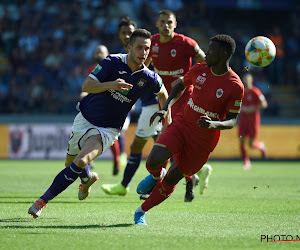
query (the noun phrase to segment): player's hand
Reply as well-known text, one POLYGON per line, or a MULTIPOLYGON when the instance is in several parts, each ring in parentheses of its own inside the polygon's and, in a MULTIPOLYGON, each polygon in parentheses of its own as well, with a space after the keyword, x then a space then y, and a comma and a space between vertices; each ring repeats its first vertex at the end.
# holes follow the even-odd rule
POLYGON ((210 117, 208 117, 205 113, 205 115, 200 117, 200 118, 197 122, 200 127, 203 128, 207 129, 211 129, 215 128, 213 122, 210 117))
POLYGON ((126 80, 122 79, 119 78, 113 82, 113 86, 114 85, 112 89, 119 90, 127 91, 128 90, 133 88, 133 85, 126 82, 124 81, 126 80))
POLYGON ((150 125, 151 127, 154 123, 155 118, 159 117, 159 121, 157 122, 160 122, 164 119, 167 114, 167 111, 165 110, 160 110, 156 112, 151 116, 150 121, 150 125))

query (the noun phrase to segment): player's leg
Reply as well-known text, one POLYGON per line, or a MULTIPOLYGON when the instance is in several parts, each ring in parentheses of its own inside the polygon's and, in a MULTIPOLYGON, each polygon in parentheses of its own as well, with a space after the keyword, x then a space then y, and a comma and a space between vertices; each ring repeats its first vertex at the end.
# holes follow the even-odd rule
POLYGON ((157 104, 152 105, 144 106, 140 115, 138 122, 136 134, 134 140, 131 145, 130 150, 131 151, 128 160, 121 183, 113 184, 103 184, 101 187, 105 193, 112 195, 124 195, 128 192, 130 183, 140 164, 142 157, 142 152, 145 145, 150 137, 155 137, 156 140, 160 132, 162 127, 157 121, 151 126, 149 124, 149 117, 159 109, 157 104))
MULTIPOLYGON (((89 192, 85 190, 88 185, 88 187, 90 186, 98 180, 98 174, 95 172, 90 172, 90 162, 89 164, 85 166, 82 170, 82 172, 79 176, 81 180, 81 184, 79 185, 79 189, 78 196, 79 200, 82 200, 86 198, 89 194, 89 192)), ((73 155, 67 154, 66 156, 65 167, 66 167, 70 166, 72 162, 73 162, 77 155, 73 155)), ((88 190, 90 191, 90 187, 88 190)))
MULTIPOLYGON (((142 200, 146 200, 148 198, 152 191, 154 187, 147 192, 148 193, 142 194, 140 195, 140 199, 142 200)), ((161 167, 165 169, 167 169, 167 167, 170 161, 170 159, 166 161, 161 167)), ((154 143, 158 138, 158 136, 154 136, 156 137, 153 137, 154 143)))
POLYGON ((146 225, 145 214, 146 212, 155 206, 159 205, 161 203, 169 197, 175 189, 177 184, 183 177, 182 173, 181 173, 177 167, 175 160, 172 164, 165 177, 157 183, 150 195, 145 201, 135 212, 134 216, 135 220, 135 224, 140 225, 146 225))
POLYGON ((120 166, 120 145, 118 140, 116 140, 112 146, 110 148, 113 155, 113 175, 117 175, 119 172, 121 167, 120 166))
POLYGON ((264 159, 266 156, 266 150, 264 142, 255 140, 255 138, 250 138, 249 141, 249 145, 252 149, 253 148, 260 150, 261 154, 261 157, 264 159))
POLYGON ((44 206, 45 207, 49 200, 51 200, 66 189, 70 185, 77 179, 82 172, 83 168, 92 160, 98 156, 102 153, 102 138, 99 134, 97 135, 92 135, 86 139, 81 150, 70 165, 62 170, 54 179, 53 182, 46 192, 29 208, 28 213, 32 215, 35 218, 39 217, 44 206))
POLYGON ((124 173, 123 179, 121 183, 113 184, 103 184, 101 187, 103 191, 107 194, 112 195, 126 195, 126 194, 129 190, 129 184, 140 164, 142 156, 142 151, 147 141, 147 139, 140 138, 136 136, 134 139, 133 143, 131 145, 131 151, 124 173))
POLYGON ((209 178, 211 174, 212 170, 212 169, 211 165, 207 164, 204 164, 204 165, 200 170, 198 173, 199 178, 200 194, 201 195, 205 193, 207 188, 208 188, 209 178))
POLYGON ((120 163, 121 167, 125 167, 127 163, 127 154, 125 150, 125 133, 124 133, 128 128, 130 124, 130 115, 131 117, 130 113, 128 113, 118 139, 119 143, 120 153, 120 163))
POLYGON ((163 146, 164 145, 155 144, 151 151, 146 163, 146 167, 150 175, 149 175, 140 182, 137 188, 137 193, 140 194, 148 194, 149 192, 164 175, 165 175, 166 171, 164 167, 166 162, 167 162, 172 155, 172 152, 168 149, 163 146))
POLYGON ((243 165, 242 168, 246 170, 251 168, 251 162, 249 156, 247 156, 246 145, 246 137, 244 136, 240 136, 240 143, 241 157, 243 161, 243 165))

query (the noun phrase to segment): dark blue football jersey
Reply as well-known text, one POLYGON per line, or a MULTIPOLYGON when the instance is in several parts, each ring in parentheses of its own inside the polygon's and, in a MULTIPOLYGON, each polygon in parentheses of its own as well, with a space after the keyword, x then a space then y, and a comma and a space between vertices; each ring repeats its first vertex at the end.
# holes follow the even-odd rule
POLYGON ((132 72, 127 63, 128 54, 117 54, 113 55, 110 55, 97 65, 96 67, 89 76, 101 82, 113 81, 119 78, 123 79, 128 83, 132 84, 133 88, 127 91, 121 91, 111 89, 95 94, 89 94, 80 101, 79 109, 84 117, 93 125, 101 127, 108 127, 121 129, 128 113, 137 100, 146 93, 147 90, 156 94, 161 91, 162 84, 162 80, 160 76, 154 72, 150 70, 144 65, 142 69, 132 72))

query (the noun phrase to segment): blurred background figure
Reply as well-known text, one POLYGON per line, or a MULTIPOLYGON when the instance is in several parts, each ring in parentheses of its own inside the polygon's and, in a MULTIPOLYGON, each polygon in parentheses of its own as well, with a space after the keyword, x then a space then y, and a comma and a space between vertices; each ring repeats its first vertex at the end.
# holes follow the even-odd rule
POLYGON ((249 139, 249 147, 257 149, 261 151, 262 158, 266 158, 266 151, 264 142, 258 141, 257 138, 259 133, 260 123, 260 110, 267 108, 267 102, 264 95, 262 93, 257 87, 253 86, 253 76, 249 73, 245 73, 242 77, 242 81, 244 84, 245 90, 239 122, 239 131, 240 143, 241 155, 243 162, 243 169, 247 170, 251 168, 251 162, 249 156, 247 156, 246 144, 245 142, 246 138, 249 139))

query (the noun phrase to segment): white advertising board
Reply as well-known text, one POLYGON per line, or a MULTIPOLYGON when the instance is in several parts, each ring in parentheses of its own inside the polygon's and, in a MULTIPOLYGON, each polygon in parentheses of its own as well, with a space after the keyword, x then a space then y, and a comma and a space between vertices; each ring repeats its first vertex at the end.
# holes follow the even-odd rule
MULTIPOLYGON (((9 158, 12 159, 65 159, 68 142, 71 131, 71 124, 9 124, 9 158)), ((98 158, 108 159, 112 158, 111 150, 107 150, 98 158)))

